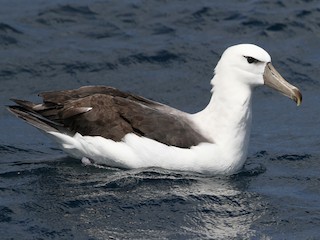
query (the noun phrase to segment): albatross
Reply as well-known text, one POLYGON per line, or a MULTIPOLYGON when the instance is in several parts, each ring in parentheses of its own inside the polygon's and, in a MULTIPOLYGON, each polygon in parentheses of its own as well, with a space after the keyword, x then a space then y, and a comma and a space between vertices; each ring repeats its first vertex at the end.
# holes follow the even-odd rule
POLYGON ((295 101, 298 106, 302 102, 302 96, 298 88, 287 82, 271 64, 271 57, 264 49, 252 44, 240 44, 227 48, 223 53, 214 70, 214 76, 211 81, 212 87, 212 96, 207 106, 202 110, 194 114, 190 114, 171 107, 134 94, 124 92, 108 86, 85 86, 75 90, 53 91, 39 94, 43 99, 43 103, 37 104, 24 100, 12 99, 17 105, 7 106, 10 111, 18 117, 49 135, 70 156, 91 163, 126 169, 156 167, 174 170, 196 172, 206 174, 217 174, 230 175, 239 172, 246 161, 250 134, 252 114, 252 93, 254 88, 263 85, 269 86, 295 101))

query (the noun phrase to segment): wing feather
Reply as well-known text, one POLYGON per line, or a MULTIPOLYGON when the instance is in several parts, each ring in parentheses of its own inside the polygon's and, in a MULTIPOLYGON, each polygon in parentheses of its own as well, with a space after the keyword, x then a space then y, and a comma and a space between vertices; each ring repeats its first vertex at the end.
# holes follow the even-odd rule
POLYGON ((43 99, 43 104, 36 104, 22 100, 13 100, 20 106, 9 106, 9 108, 17 116, 22 118, 31 124, 43 130, 47 130, 53 128, 59 131, 74 133, 78 132, 83 135, 100 136, 116 141, 120 141, 126 134, 132 133, 159 141, 165 144, 185 148, 197 145, 202 142, 208 142, 208 140, 193 128, 192 123, 179 111, 170 107, 136 95, 120 91, 114 88, 102 86, 86 86, 78 89, 52 92, 46 92, 39 94, 43 99))

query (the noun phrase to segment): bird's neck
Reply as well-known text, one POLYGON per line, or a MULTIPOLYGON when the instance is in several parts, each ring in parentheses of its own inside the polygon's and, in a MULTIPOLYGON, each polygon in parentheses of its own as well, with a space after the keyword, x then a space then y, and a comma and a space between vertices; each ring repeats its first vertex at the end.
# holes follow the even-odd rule
MULTIPOLYGON (((237 82, 232 83, 228 82, 218 82, 214 87, 213 95, 207 107, 200 112, 195 114, 194 117, 196 123, 203 135, 209 137, 222 151, 227 153, 229 151, 234 158, 238 158, 239 161, 245 161, 247 154, 251 125, 251 103, 252 89, 244 84, 237 84, 237 82)), ((220 79, 215 79, 213 80, 217 81, 220 79)))

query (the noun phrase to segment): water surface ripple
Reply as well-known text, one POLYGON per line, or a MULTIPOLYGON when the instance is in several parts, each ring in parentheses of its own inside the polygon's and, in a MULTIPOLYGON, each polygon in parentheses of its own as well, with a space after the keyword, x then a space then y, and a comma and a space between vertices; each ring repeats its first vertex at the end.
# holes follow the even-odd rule
POLYGON ((37 94, 42 91, 80 87, 84 85, 109 85, 145 96, 189 112, 196 112, 205 106, 210 97, 210 82, 214 67, 224 49, 231 45, 244 42, 257 44, 263 47, 272 55, 273 63, 286 79, 301 88, 304 97, 302 106, 298 108, 288 99, 266 88, 257 89, 254 96, 254 119, 248 160, 243 171, 231 177, 214 177, 182 172, 174 172, 156 168, 128 170, 83 165, 77 160, 67 157, 48 139, 33 128, 9 115, 4 107, 0 108, 0 230, 2 239, 318 239, 320 222, 319 111, 319 61, 320 6, 318 1, 301 0, 293 1, 190 1, 147 1, 141 0, 108 1, 66 0, 44 1, 40 0, 20 1, 14 0, 2 2, 0 10, 0 96, 1 106, 10 105, 9 98, 16 97, 38 101, 37 94))

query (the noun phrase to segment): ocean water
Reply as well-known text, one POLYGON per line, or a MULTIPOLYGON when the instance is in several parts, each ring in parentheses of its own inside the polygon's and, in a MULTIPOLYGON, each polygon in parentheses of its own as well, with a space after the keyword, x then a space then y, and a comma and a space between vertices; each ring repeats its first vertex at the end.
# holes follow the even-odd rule
POLYGON ((230 1, 160 1, 134 0, 113 1, 57 0, 53 1, 33 0, 26 1, 13 0, 1 2, 0 13, 0 182, 0 227, 1 239, 320 239, 320 139, 319 116, 320 8, 319 1, 306 0, 286 1, 256 1, 252 0, 230 1), (258 88, 254 95, 253 127, 248 159, 242 172, 229 177, 208 176, 153 168, 149 169, 125 170, 82 165, 80 161, 68 157, 40 132, 9 114, 5 107, 12 97, 40 101, 36 94, 43 91, 74 88, 86 85, 109 85, 159 101, 189 112, 196 112, 206 105, 210 97, 210 82, 214 67, 225 48, 238 43, 254 43, 263 47, 271 54, 274 65, 285 78, 302 90, 303 102, 299 108, 289 99, 265 87, 258 88))

